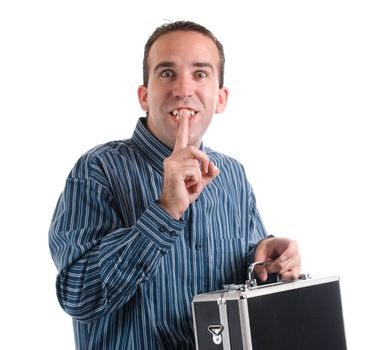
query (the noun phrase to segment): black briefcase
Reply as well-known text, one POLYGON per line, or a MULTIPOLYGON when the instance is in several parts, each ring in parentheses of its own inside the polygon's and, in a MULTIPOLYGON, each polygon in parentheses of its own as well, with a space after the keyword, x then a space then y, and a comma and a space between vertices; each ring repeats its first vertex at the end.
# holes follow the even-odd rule
POLYGON ((192 305, 196 346, 197 350, 219 350, 223 349, 242 350, 343 350, 347 349, 345 336, 340 289, 339 278, 335 276, 325 277, 311 277, 307 275, 301 275, 299 279, 289 282, 277 281, 269 284, 261 285, 257 284, 253 274, 254 267, 260 263, 254 263, 249 268, 248 274, 249 278, 244 285, 226 285, 224 290, 196 295, 193 300, 192 305))

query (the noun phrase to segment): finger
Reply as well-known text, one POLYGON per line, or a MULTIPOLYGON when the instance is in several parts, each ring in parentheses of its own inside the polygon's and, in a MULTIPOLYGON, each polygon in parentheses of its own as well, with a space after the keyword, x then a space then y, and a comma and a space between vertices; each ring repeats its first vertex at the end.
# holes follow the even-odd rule
POLYGON ((180 122, 175 144, 174 148, 174 152, 175 151, 186 148, 188 146, 189 138, 189 111, 185 109, 178 111, 179 114, 180 122))
POLYGON ((283 267, 281 271, 281 274, 285 274, 286 273, 289 271, 300 271, 301 265, 301 258, 299 254, 297 254, 297 255, 291 258, 283 267))
POLYGON ((270 267, 268 267, 268 271, 271 273, 273 272, 282 275, 284 275, 291 271, 298 271, 298 275, 299 274, 301 263, 301 259, 299 254, 295 254, 295 255, 284 261, 281 260, 282 256, 274 261, 270 267))
POLYGON ((197 192, 202 190, 203 185, 202 178, 202 174, 200 170, 198 165, 198 161, 194 159, 185 159, 179 163, 179 166, 175 167, 173 172, 175 175, 176 180, 180 181, 180 182, 184 183, 185 187, 188 191, 192 193, 197 192))
POLYGON ((277 260, 280 262, 282 271, 284 273, 288 270, 289 270, 295 266, 300 265, 300 261, 301 261, 300 255, 298 251, 298 245, 296 241, 290 240, 287 249, 281 254, 277 260))
POLYGON ((220 174, 220 171, 213 162, 209 162, 208 170, 206 174, 203 174, 203 185, 205 186, 217 176, 220 174))
MULTIPOLYGON (((207 175, 209 167, 209 159, 208 155, 196 147, 192 145, 188 146, 184 149, 178 149, 176 146, 176 150, 172 153, 170 159, 175 161, 192 160, 196 160, 196 165, 199 170, 204 176, 207 175)), ((215 170, 216 174, 214 174, 214 176, 218 174, 217 171, 219 170, 215 170)), ((215 169, 217 169, 216 166, 215 169)))
POLYGON ((281 260, 284 261, 287 259, 288 259, 297 254, 298 254, 298 246, 297 242, 293 240, 289 240, 289 243, 286 250, 281 254, 281 260))
POLYGON ((212 177, 216 177, 220 172, 219 168, 215 165, 216 164, 210 161, 208 167, 208 176, 212 177))
POLYGON ((202 174, 199 168, 199 167, 195 165, 199 163, 195 160, 185 161, 185 167, 183 168, 183 172, 185 184, 186 188, 192 187, 195 184, 202 184, 202 174))
POLYGON ((281 275, 281 280, 286 281, 288 281, 298 279, 300 272, 300 267, 296 267, 290 270, 289 270, 281 275))
POLYGON ((275 265, 279 265, 283 266, 287 264, 287 262, 298 254, 298 248, 297 243, 296 241, 285 238, 276 238, 273 242, 272 240, 273 245, 269 248, 270 253, 269 253, 271 258, 275 260, 274 266, 275 265))
POLYGON ((202 182, 195 182, 193 181, 190 185, 186 184, 186 187, 189 192, 193 194, 197 194, 202 192, 203 188, 202 182))
POLYGON ((260 280, 264 282, 268 277, 268 273, 267 269, 263 266, 256 266, 254 270, 260 280))

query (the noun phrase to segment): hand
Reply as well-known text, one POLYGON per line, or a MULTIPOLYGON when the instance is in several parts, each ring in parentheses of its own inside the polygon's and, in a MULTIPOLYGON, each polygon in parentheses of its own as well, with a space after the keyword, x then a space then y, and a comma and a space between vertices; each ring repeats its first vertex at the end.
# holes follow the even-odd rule
POLYGON ((259 242, 255 251, 255 261, 271 261, 271 265, 265 267, 263 266, 256 266, 255 270, 261 281, 265 281, 268 277, 268 273, 278 273, 283 280, 290 280, 297 279, 300 273, 301 259, 298 249, 297 243, 295 241, 285 238, 269 238, 259 242))
POLYGON ((162 193, 159 200, 160 206, 174 218, 179 219, 188 207, 200 194, 207 184, 219 174, 219 170, 206 154, 195 147, 188 145, 189 137, 189 110, 184 109, 180 111, 181 116, 179 128, 173 152, 170 157, 166 158, 164 162, 164 180, 162 193))

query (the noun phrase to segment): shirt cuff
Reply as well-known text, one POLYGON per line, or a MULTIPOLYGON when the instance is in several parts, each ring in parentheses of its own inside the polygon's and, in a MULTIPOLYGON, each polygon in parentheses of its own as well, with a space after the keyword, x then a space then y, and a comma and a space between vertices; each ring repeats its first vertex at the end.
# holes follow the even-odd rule
POLYGON ((165 210, 160 207, 158 203, 152 202, 136 225, 136 228, 152 241, 156 246, 167 249, 181 232, 186 225, 186 222, 182 220, 176 220, 171 217, 165 210))

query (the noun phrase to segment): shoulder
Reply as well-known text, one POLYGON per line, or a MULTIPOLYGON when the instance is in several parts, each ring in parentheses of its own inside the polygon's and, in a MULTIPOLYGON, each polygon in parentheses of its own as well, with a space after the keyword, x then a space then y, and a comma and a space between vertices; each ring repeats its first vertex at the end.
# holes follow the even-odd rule
POLYGON ((126 158, 132 154, 133 150, 131 145, 130 140, 115 140, 117 141, 112 141, 102 144, 96 146, 90 149, 80 157, 74 166, 69 176, 76 178, 90 178, 92 174, 102 170, 105 165, 111 163, 117 163, 118 158, 126 158))

